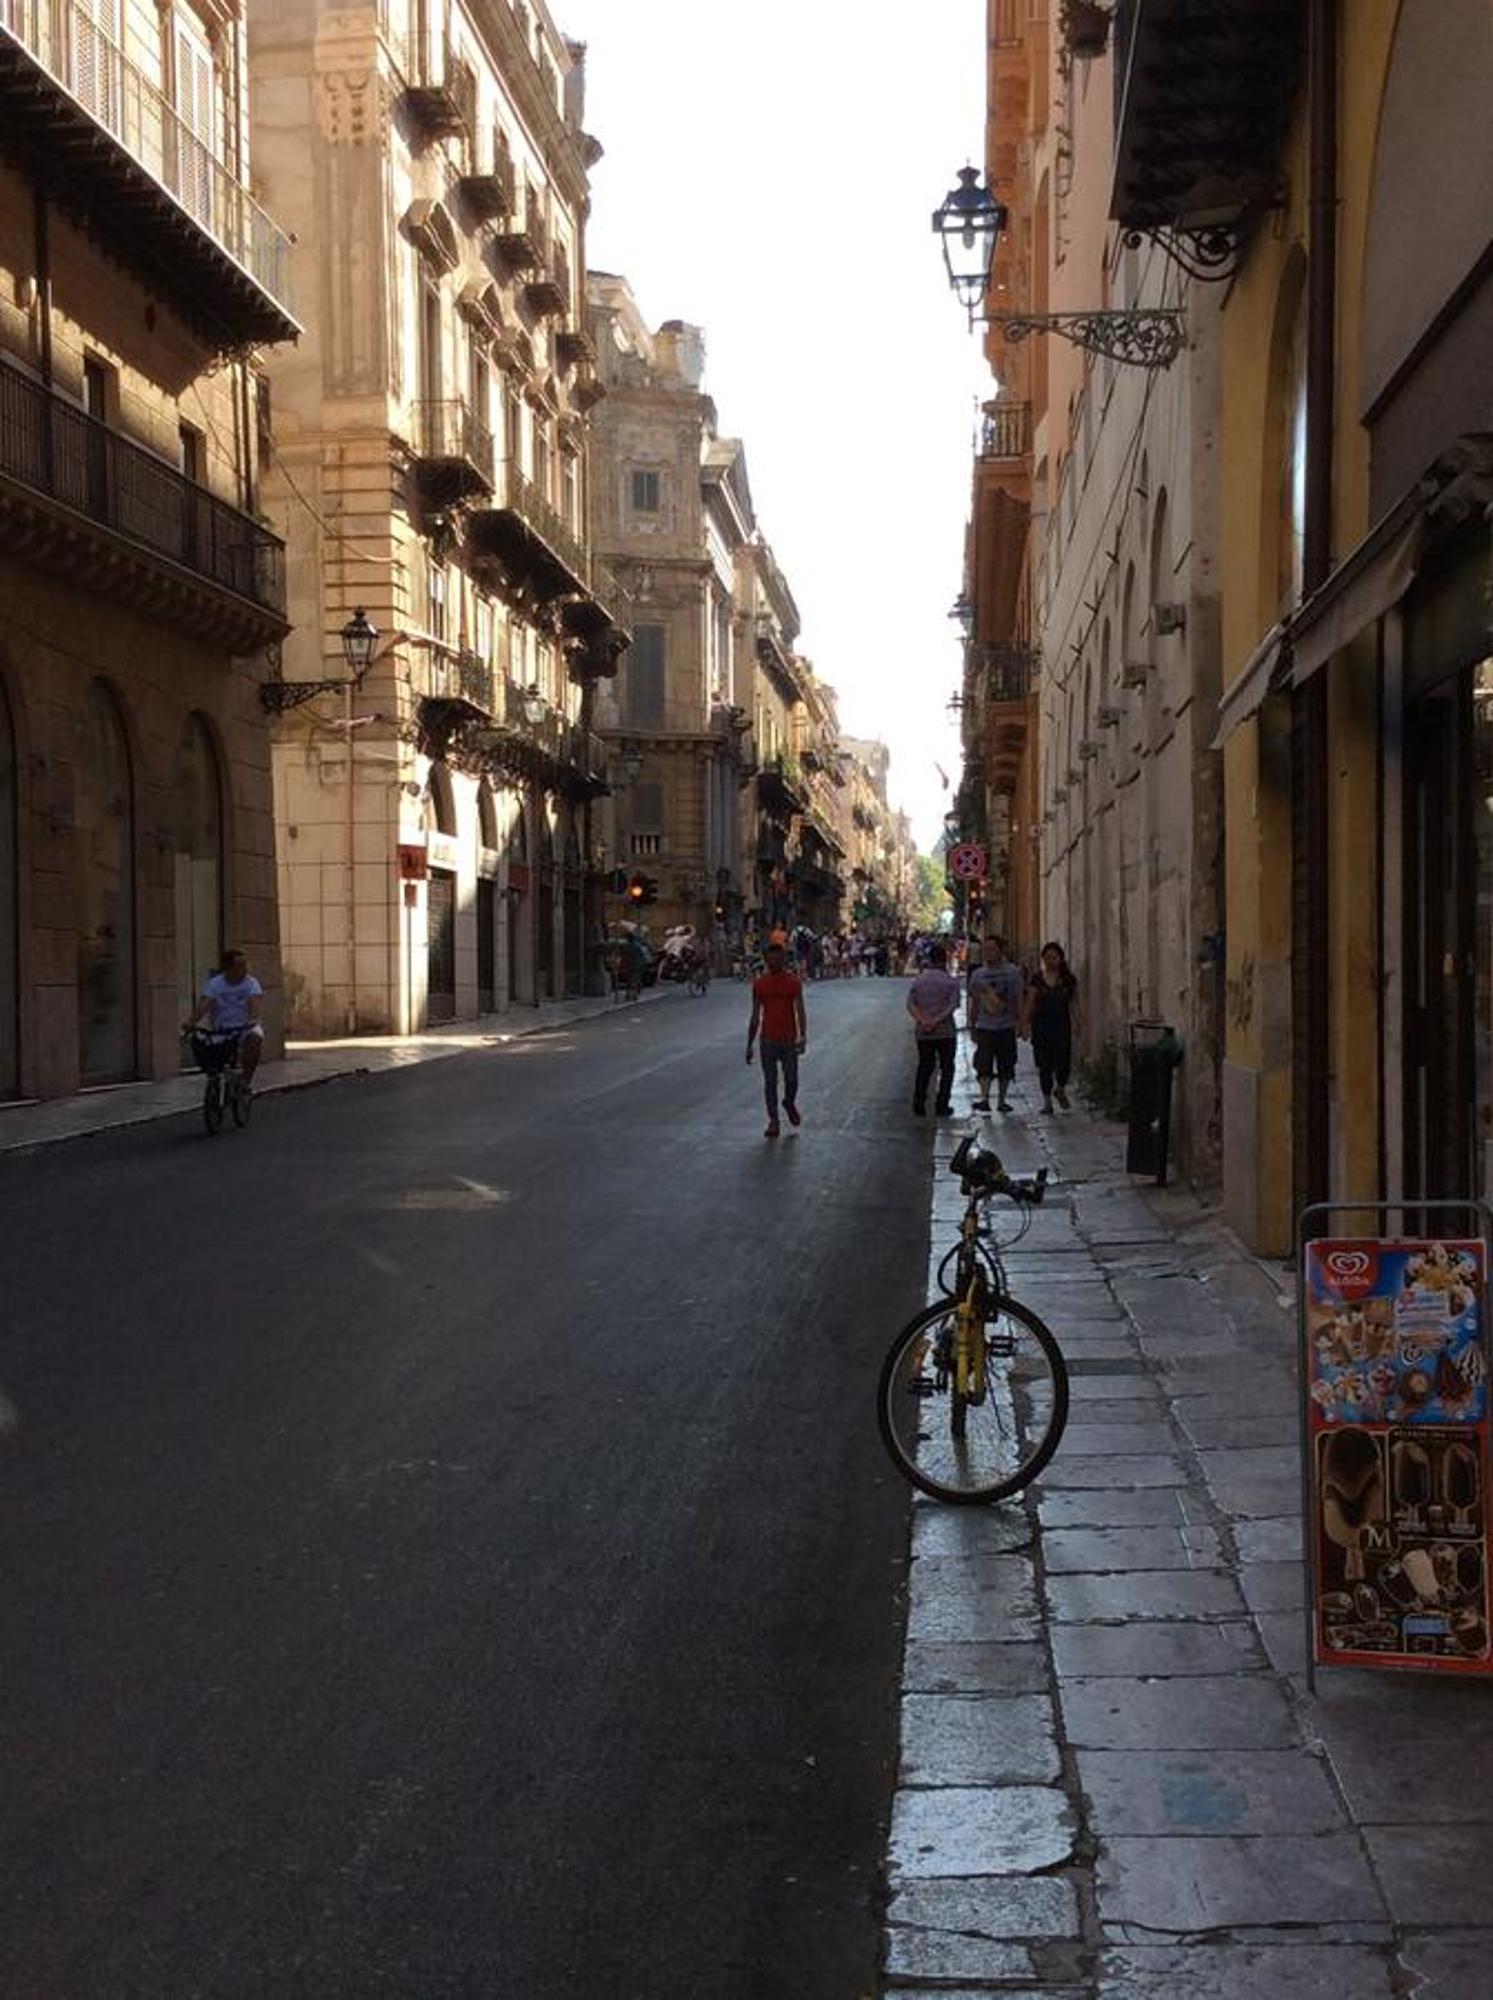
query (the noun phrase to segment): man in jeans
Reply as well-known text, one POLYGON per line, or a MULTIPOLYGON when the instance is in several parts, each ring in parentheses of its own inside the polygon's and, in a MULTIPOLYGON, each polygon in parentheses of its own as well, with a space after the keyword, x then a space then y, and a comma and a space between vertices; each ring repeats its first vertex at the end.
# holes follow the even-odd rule
POLYGON ((982 963, 969 975, 967 1025, 975 1040, 974 1064, 979 1092, 972 1109, 988 1111, 991 1074, 998 1078, 998 1110, 1008 1111, 1008 1090, 1016 1072, 1018 1032, 1024 1032, 1025 983, 1021 970, 1006 957, 1004 938, 989 936, 982 943, 982 963))
POLYGON ((912 1106, 915 1116, 926 1116, 928 1087, 936 1065, 939 1074, 935 1111, 940 1116, 950 1113, 957 1038, 957 1015, 960 996, 958 982, 947 970, 947 954, 942 942, 930 946, 927 968, 914 980, 908 994, 907 1009, 914 1022, 918 1054, 912 1106))
POLYGON ((766 971, 753 982, 751 1015, 746 1048, 746 1063, 751 1064, 760 1025, 763 1084, 768 1121, 764 1135, 770 1139, 780 1136, 778 1113, 778 1072, 782 1072, 783 1108, 791 1124, 798 1127, 802 1119, 797 1107, 798 1061, 806 1046, 807 1028, 802 986, 798 977, 786 969, 786 943, 773 941, 766 950, 766 971))

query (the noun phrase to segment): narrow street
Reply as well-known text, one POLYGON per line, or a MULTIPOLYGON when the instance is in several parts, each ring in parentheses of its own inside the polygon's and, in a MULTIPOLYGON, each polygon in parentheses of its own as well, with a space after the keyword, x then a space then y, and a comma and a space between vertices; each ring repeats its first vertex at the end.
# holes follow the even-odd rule
POLYGON ((903 985, 871 980, 812 991, 802 1134, 764 1143, 757 1072, 742 1066, 746 994, 732 985, 405 1073, 262 1099, 251 1132, 209 1143, 189 1117, 0 1162, 6 1229, 0 1461, 7 1616, 0 1630, 7 1992, 18 1996, 175 1995, 785 1996, 870 1994, 877 1974, 880 1872, 895 1760, 909 1497, 880 1451, 870 1393, 885 1336, 922 1301, 928 1244, 929 1136, 909 1124, 903 985))

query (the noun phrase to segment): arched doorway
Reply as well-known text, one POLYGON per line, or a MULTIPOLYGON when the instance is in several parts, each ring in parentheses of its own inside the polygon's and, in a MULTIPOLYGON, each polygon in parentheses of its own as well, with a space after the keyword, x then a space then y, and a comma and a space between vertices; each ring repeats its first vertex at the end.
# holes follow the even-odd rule
POLYGON ((76 817, 77 847, 80 860, 80 917, 78 931, 78 988, 80 1075, 84 1084, 120 1081, 136 1074, 136 1012, 133 778, 126 732, 117 697, 103 681, 95 681, 90 688, 80 725, 76 817))
MULTIPOLYGON (((456 1008, 456 875, 453 868, 430 866, 427 887, 427 993, 426 1016, 428 1024, 454 1019, 456 1008)), ((449 772, 443 764, 435 763, 430 769, 428 818, 432 831, 453 838, 457 829, 453 790, 449 772)))
POLYGON ((14 726, 4 687, 0 684, 0 1098, 19 1094, 19 947, 18 764, 14 726))
POLYGON ((200 714, 188 716, 179 743, 174 775, 175 819, 174 889, 177 1004, 180 1019, 186 1019, 195 1009, 205 977, 217 964, 224 946, 223 925, 223 810, 220 765, 208 726, 200 714))
POLYGON ((538 924, 537 941, 536 998, 541 1001, 557 997, 560 990, 556 977, 556 927, 555 894, 557 872, 555 850, 555 831, 548 826, 546 807, 540 802, 539 842, 538 924))
POLYGON ((497 935, 499 844, 495 801, 489 781, 485 777, 479 781, 477 796, 477 976, 479 1013, 493 1012, 497 1004, 497 935))
POLYGON ((532 891, 527 830, 527 817, 521 796, 516 801, 508 837, 507 950, 507 994, 512 1003, 532 996, 532 963, 529 947, 532 937, 530 916, 532 891))
POLYGON ((574 812, 566 810, 563 857, 564 913, 563 918, 564 956, 564 991, 567 996, 576 996, 584 992, 583 937, 583 886, 582 861, 578 829, 574 812))

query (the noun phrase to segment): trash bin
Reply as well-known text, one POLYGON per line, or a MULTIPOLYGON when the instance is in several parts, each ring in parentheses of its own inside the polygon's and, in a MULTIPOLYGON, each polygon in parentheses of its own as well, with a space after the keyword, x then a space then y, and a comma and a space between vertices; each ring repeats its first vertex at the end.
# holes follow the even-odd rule
POLYGON ((1159 1020, 1132 1021, 1129 1032, 1130 1101, 1126 1164, 1128 1173, 1151 1176, 1159 1186, 1167 1183, 1172 1075, 1181 1058, 1181 1044, 1170 1025, 1159 1020))

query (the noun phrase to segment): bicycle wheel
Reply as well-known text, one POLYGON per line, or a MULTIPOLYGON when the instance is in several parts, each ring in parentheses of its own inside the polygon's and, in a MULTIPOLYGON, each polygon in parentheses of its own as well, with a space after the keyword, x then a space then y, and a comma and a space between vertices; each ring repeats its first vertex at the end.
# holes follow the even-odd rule
POLYGON ((978 1400, 957 1397, 954 1385, 953 1350, 957 1308, 951 1300, 936 1301, 912 1319, 895 1340, 880 1373, 877 1408, 882 1440, 895 1464, 912 1483, 932 1497, 956 1504, 984 1504, 1014 1495, 1035 1480, 1057 1449, 1068 1415, 1067 1371, 1055 1337, 1035 1314, 1015 1300, 999 1298, 984 1329, 986 1385, 978 1400))
POLYGON ((230 1105, 235 1126, 239 1129, 244 1129, 249 1124, 252 1111, 253 1098, 249 1088, 243 1077, 235 1074, 230 1089, 230 1105))
POLYGON ((224 1093, 221 1075, 215 1074, 209 1077, 205 1087, 203 1101, 203 1116, 206 1129, 210 1136, 216 1136, 222 1128, 224 1117, 224 1093))

